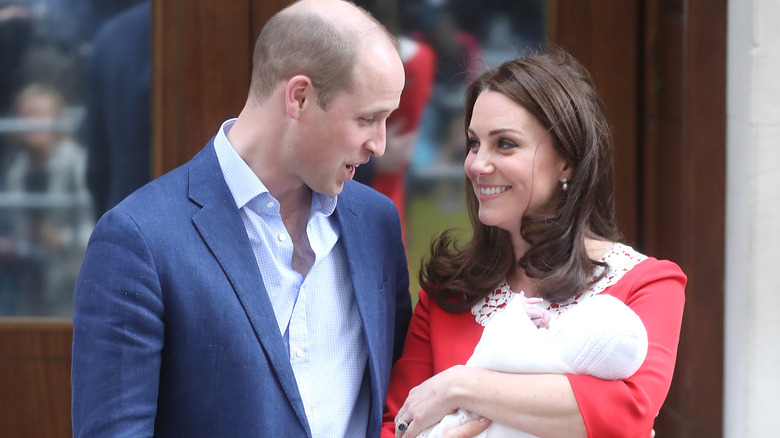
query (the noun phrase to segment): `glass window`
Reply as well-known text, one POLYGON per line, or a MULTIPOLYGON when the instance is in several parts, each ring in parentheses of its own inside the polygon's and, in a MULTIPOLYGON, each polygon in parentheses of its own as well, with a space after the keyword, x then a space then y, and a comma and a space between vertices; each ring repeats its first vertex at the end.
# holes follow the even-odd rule
POLYGON ((545 39, 545 0, 410 0, 365 0, 357 3, 370 11, 399 37, 401 54, 406 70, 406 85, 399 108, 388 121, 387 149, 383 157, 359 168, 357 179, 367 183, 395 201, 404 224, 413 295, 418 291, 417 276, 421 259, 428 255, 431 238, 447 228, 455 228, 465 236, 471 231, 465 208, 463 161, 465 157, 465 145, 463 104, 466 85, 484 70, 543 46, 545 39))
POLYGON ((84 131, 88 110, 85 97, 93 85, 86 77, 93 47, 93 39, 103 23, 139 1, 54 0, 0 1, 0 138, 0 316, 71 316, 73 290, 88 239, 97 217, 92 196, 87 184, 88 146, 84 131))

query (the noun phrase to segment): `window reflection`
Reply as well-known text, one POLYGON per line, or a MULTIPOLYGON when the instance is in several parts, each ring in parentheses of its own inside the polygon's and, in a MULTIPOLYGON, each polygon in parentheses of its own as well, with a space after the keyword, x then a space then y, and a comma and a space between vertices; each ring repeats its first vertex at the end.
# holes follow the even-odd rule
MULTIPOLYGON (((125 87, 122 95, 109 95, 88 73, 91 58, 101 47, 93 41, 103 23, 142 2, 129 0, 0 0, 0 315, 70 315, 72 289, 83 252, 84 237, 98 215, 149 178, 149 96, 150 90, 148 32, 145 36, 146 52, 133 53, 129 66, 116 67, 136 83, 118 78, 111 89, 125 87), (112 113, 121 121, 137 120, 110 134, 138 147, 119 160, 104 156, 113 144, 97 116, 112 113), (38 104, 36 110, 15 105, 25 95, 38 104), (85 197, 84 180, 92 182, 85 197), (134 116, 119 112, 132 107, 134 116)), ((463 94, 467 82, 484 70, 539 46, 544 38, 545 4, 543 0, 364 0, 356 2, 373 12, 400 38, 407 71, 408 89, 388 129, 387 155, 370 166, 360 166, 366 181, 395 200, 403 216, 414 290, 414 276, 432 235, 447 227, 469 228, 463 205, 463 94)), ((116 30, 122 43, 131 40, 126 30, 116 30)), ((112 50, 121 54, 129 49, 112 50)), ((106 52, 113 53, 109 42, 106 52)))
POLYGON ((6 232, 0 239, 5 274, 4 283, 7 313, 67 315, 70 309, 70 299, 80 264, 93 223, 84 177, 86 154, 83 147, 72 139, 74 123, 65 113, 64 101, 61 93, 53 88, 35 83, 23 88, 15 101, 10 143, 15 150, 5 174, 5 190, 0 199, 5 211, 6 232))
POLYGON ((63 0, 0 0, 0 150, 0 316, 70 316, 72 312, 72 293, 87 241, 95 222, 92 199, 86 185, 87 150, 83 134, 86 109, 84 96, 88 85, 85 74, 95 32, 107 20, 138 1, 63 0))
POLYGON ((363 174, 355 177, 389 196, 397 205, 404 223, 413 294, 417 289, 416 275, 421 258, 427 255, 431 238, 444 229, 454 227, 466 232, 471 228, 465 210, 463 188, 465 178, 463 167, 465 144, 463 121, 463 105, 465 89, 469 82, 486 69, 541 47, 545 38, 545 0, 364 0, 357 3, 370 11, 399 37, 406 70, 407 87, 401 97, 401 105, 388 122, 387 148, 384 157, 372 161, 370 169, 358 168, 363 174), (393 117, 414 121, 413 126, 401 131, 405 136, 398 136, 393 130, 393 117), (425 81, 426 56, 419 54, 431 51, 432 77, 426 89, 419 84, 425 81), (418 45, 416 57, 405 53, 409 40, 418 45), (418 119, 411 115, 408 106, 421 105, 418 119), (414 133, 411 146, 407 146, 410 130, 414 133))

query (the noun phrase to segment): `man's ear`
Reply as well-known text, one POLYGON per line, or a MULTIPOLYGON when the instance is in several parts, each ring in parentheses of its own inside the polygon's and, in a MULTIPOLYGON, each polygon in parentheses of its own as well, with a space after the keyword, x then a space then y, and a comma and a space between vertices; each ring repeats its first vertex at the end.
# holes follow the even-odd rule
POLYGON ((316 99, 312 82, 308 76, 302 75, 297 75, 288 80, 285 90, 285 101, 286 111, 289 117, 296 119, 300 118, 302 110, 314 103, 316 99))

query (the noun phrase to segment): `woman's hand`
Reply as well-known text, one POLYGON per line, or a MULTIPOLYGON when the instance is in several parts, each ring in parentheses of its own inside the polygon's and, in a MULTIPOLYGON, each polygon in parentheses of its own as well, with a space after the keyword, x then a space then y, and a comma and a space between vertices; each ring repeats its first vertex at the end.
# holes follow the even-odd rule
MULTIPOLYGON (((430 378, 410 391, 406 400, 396 416, 396 428, 395 437, 399 438, 403 436, 414 437, 429 427, 437 423, 445 416, 456 411, 458 407, 455 403, 454 398, 455 390, 460 379, 467 378, 468 370, 465 366, 459 365, 450 368, 430 378), (402 432, 398 426, 400 419, 408 425, 402 432)), ((462 435, 453 435, 457 437, 462 435)))

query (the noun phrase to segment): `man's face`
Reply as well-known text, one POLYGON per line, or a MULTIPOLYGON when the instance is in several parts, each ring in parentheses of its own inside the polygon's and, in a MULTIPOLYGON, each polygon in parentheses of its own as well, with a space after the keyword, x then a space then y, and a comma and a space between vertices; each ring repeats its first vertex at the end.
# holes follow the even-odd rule
POLYGON ((365 50, 354 72, 354 81, 352 89, 339 92, 324 111, 317 104, 310 106, 306 121, 301 125, 304 131, 296 148, 297 161, 295 170, 306 185, 315 191, 331 196, 338 194, 342 191, 344 182, 351 180, 355 173, 355 167, 368 161, 371 155, 382 156, 385 150, 386 120, 390 113, 398 107, 404 80, 403 66, 396 52, 382 47, 372 47, 365 50))

